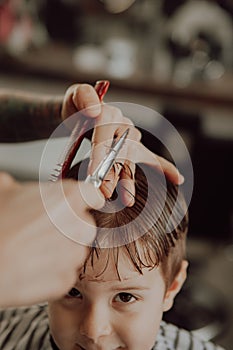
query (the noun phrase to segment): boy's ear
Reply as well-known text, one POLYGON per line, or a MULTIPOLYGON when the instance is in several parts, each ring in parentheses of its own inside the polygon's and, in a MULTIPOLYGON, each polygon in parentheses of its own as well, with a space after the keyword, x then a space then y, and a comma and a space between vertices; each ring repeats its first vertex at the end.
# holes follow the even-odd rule
POLYGON ((164 299, 163 308, 163 310, 164 312, 169 310, 173 305, 173 304, 175 297, 182 287, 184 282, 185 282, 187 275, 187 271, 188 263, 185 259, 184 261, 183 259, 181 267, 174 280, 171 285, 166 292, 164 299))

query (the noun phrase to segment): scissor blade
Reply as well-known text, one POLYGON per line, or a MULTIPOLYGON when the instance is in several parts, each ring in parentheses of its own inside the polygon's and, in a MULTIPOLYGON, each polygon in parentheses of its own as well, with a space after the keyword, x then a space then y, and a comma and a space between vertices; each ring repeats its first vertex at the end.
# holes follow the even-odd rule
POLYGON ((98 176, 101 181, 103 181, 105 177, 115 162, 118 155, 123 146, 129 132, 129 129, 127 129, 120 138, 115 144, 112 148, 111 150, 104 160, 102 165, 99 169, 98 172, 98 176))
POLYGON ((101 162, 97 168, 93 173, 94 174, 90 175, 86 178, 86 182, 90 182, 94 184, 95 187, 100 187, 105 177, 115 162, 118 155, 123 146, 129 132, 129 127, 122 135, 118 141, 114 144, 110 151, 101 162))

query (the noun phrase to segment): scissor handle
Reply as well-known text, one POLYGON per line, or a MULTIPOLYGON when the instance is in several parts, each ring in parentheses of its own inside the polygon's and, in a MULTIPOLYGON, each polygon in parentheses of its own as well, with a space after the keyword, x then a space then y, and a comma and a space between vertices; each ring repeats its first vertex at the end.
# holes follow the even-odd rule
POLYGON ((95 87, 94 87, 99 97, 100 101, 101 102, 102 102, 104 97, 108 90, 110 83, 109 81, 105 80, 100 80, 95 83, 95 87))

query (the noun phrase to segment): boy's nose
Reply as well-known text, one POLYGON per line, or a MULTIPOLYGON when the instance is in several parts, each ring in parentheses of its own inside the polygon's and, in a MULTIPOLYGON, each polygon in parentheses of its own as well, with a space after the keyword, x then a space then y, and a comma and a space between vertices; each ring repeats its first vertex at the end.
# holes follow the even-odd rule
POLYGON ((87 309, 81 321, 80 329, 80 333, 81 335, 86 337, 91 340, 92 340, 93 343, 97 343, 98 341, 101 337, 105 337, 111 334, 112 330, 110 318, 108 310, 106 310, 100 305, 96 306, 92 306, 87 309))

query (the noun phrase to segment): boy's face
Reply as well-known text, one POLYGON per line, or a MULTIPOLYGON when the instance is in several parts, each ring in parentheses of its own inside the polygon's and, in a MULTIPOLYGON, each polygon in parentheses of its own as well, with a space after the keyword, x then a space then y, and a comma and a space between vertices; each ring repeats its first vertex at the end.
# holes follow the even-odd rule
POLYGON ((50 327, 52 335, 56 343, 60 350, 114 350, 118 349, 137 350, 151 350, 154 344, 159 327, 163 312, 166 308, 165 284, 159 268, 150 269, 144 268, 143 276, 136 271, 129 259, 120 250, 118 262, 118 269, 121 280, 119 280, 113 258, 111 256, 107 264, 107 255, 102 251, 99 258, 94 263, 94 269, 88 262, 85 274, 80 277, 74 287, 66 296, 59 300, 49 304, 49 311, 50 327))

